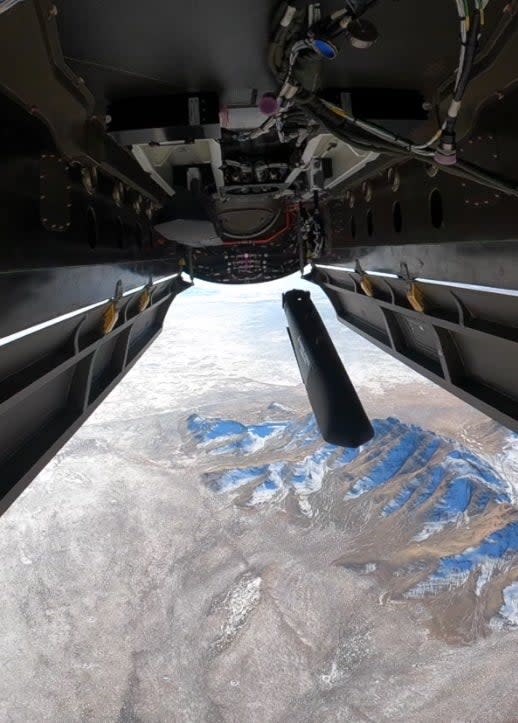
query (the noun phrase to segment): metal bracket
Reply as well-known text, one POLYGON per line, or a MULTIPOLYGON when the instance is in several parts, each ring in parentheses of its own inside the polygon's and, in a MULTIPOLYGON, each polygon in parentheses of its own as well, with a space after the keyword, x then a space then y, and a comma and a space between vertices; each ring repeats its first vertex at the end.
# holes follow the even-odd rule
MULTIPOLYGON (((488 171, 497 174, 501 173, 500 162, 500 150, 496 132, 474 134, 459 147, 459 153, 462 159, 471 160, 488 171)), ((466 206, 478 208, 494 207, 498 204, 502 196, 501 192, 476 184, 462 182, 464 201, 466 206)))
POLYGON ((114 302, 119 303, 120 303, 121 300, 123 295, 123 284, 121 280, 118 280, 116 284, 115 291, 113 299, 114 302))
MULTIPOLYGON (((355 261, 355 273, 360 276, 360 283, 359 285, 364 294, 370 298, 373 298, 375 295, 375 288, 373 283, 371 279, 368 275, 363 269, 358 258, 355 261)), ((356 284, 356 280, 354 279, 354 280, 356 284)))
POLYGON ((150 275, 148 283, 144 288, 139 298, 137 307, 140 314, 153 304, 153 296, 156 289, 153 284, 152 276, 150 275))
POLYGON ((411 285, 413 283, 414 279, 410 274, 408 266, 406 262, 401 262, 400 266, 400 270, 399 277, 406 281, 411 285))
POLYGON ((71 188, 67 164, 63 158, 51 153, 41 154, 40 161, 40 216, 42 224, 47 231, 62 232, 69 229, 71 222, 71 188))
POLYGON ((123 292, 123 287, 122 282, 120 279, 116 284, 114 296, 105 310, 101 322, 101 332, 102 336, 106 336, 114 330, 118 323, 122 304, 123 292))
POLYGON ((417 312, 424 313, 426 309, 426 300, 423 292, 415 283, 415 277, 411 276, 406 262, 401 262, 400 267, 400 278, 407 282, 407 289, 406 298, 412 309, 417 312))

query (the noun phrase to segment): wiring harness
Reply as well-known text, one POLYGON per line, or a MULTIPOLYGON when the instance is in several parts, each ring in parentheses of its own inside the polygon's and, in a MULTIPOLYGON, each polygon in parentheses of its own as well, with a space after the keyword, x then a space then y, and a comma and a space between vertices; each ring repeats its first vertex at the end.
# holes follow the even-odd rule
POLYGON ((281 141, 284 120, 294 108, 302 108, 312 120, 322 125, 339 139, 358 148, 402 158, 412 157, 434 165, 439 165, 449 172, 511 195, 518 196, 518 187, 469 163, 459 160, 457 156, 456 126, 480 47, 480 42, 485 21, 485 10, 491 0, 454 0, 458 14, 460 30, 460 44, 459 59, 452 91, 452 96, 445 118, 437 132, 426 142, 417 144, 379 125, 355 116, 318 95, 319 69, 321 62, 332 61, 339 53, 333 41, 345 33, 354 47, 367 49, 377 38, 376 28, 362 16, 380 0, 347 0, 344 7, 325 18, 308 14, 308 2, 304 0, 290 0, 281 4, 273 22, 274 31, 269 45, 268 58, 269 67, 280 86, 272 114, 261 127, 249 133, 250 139, 277 129, 281 141))

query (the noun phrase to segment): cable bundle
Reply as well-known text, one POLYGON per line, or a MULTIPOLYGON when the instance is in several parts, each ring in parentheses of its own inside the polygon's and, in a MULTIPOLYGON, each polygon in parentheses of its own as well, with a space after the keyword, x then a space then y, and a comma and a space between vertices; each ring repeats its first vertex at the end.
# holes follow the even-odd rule
MULTIPOLYGON (((517 187, 471 164, 458 160, 456 152, 456 125, 466 91, 472 76, 479 49, 482 30, 485 20, 485 9, 491 0, 454 0, 458 11, 460 27, 460 50, 452 97, 445 119, 438 131, 425 143, 417 144, 378 125, 354 116, 343 109, 319 97, 313 88, 303 86, 298 66, 301 56, 312 49, 315 37, 327 39, 344 32, 377 0, 347 0, 346 6, 309 28, 305 26, 305 10, 308 3, 291 1, 282 5, 279 11, 280 22, 270 44, 269 67, 280 85, 278 119, 295 105, 303 108, 309 116, 320 123, 340 140, 362 149, 403 158, 414 157, 425 162, 439 165, 450 172, 511 195, 518 196, 517 187)), ((263 127, 266 132, 279 125, 279 120, 268 119, 263 127)))

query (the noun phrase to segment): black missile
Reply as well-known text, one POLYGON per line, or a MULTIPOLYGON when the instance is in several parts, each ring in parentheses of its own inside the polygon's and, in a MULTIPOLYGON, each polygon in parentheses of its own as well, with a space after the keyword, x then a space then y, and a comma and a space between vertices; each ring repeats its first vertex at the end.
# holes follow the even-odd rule
POLYGON ((288 322, 288 332, 294 352, 318 426, 324 440, 328 443, 349 448, 356 448, 372 439, 374 435, 374 431, 353 385, 342 363, 326 328, 308 292, 294 290, 283 294, 283 306, 288 322))

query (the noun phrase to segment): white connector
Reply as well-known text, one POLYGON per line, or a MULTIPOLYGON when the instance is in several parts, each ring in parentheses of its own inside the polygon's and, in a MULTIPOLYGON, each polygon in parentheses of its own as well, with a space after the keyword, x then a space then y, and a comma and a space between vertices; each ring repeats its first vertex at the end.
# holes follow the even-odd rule
POLYGON ((297 94, 299 90, 299 86, 292 84, 288 81, 286 81, 281 90, 278 96, 279 100, 285 99, 289 100, 293 98, 297 94))
POLYGON ((281 20, 280 25, 285 28, 289 27, 295 16, 296 12, 296 8, 292 6, 288 5, 288 6, 282 19, 281 20))
POLYGON ((341 9, 334 12, 330 15, 330 20, 335 21, 341 18, 345 15, 349 15, 349 11, 346 9, 341 9))

